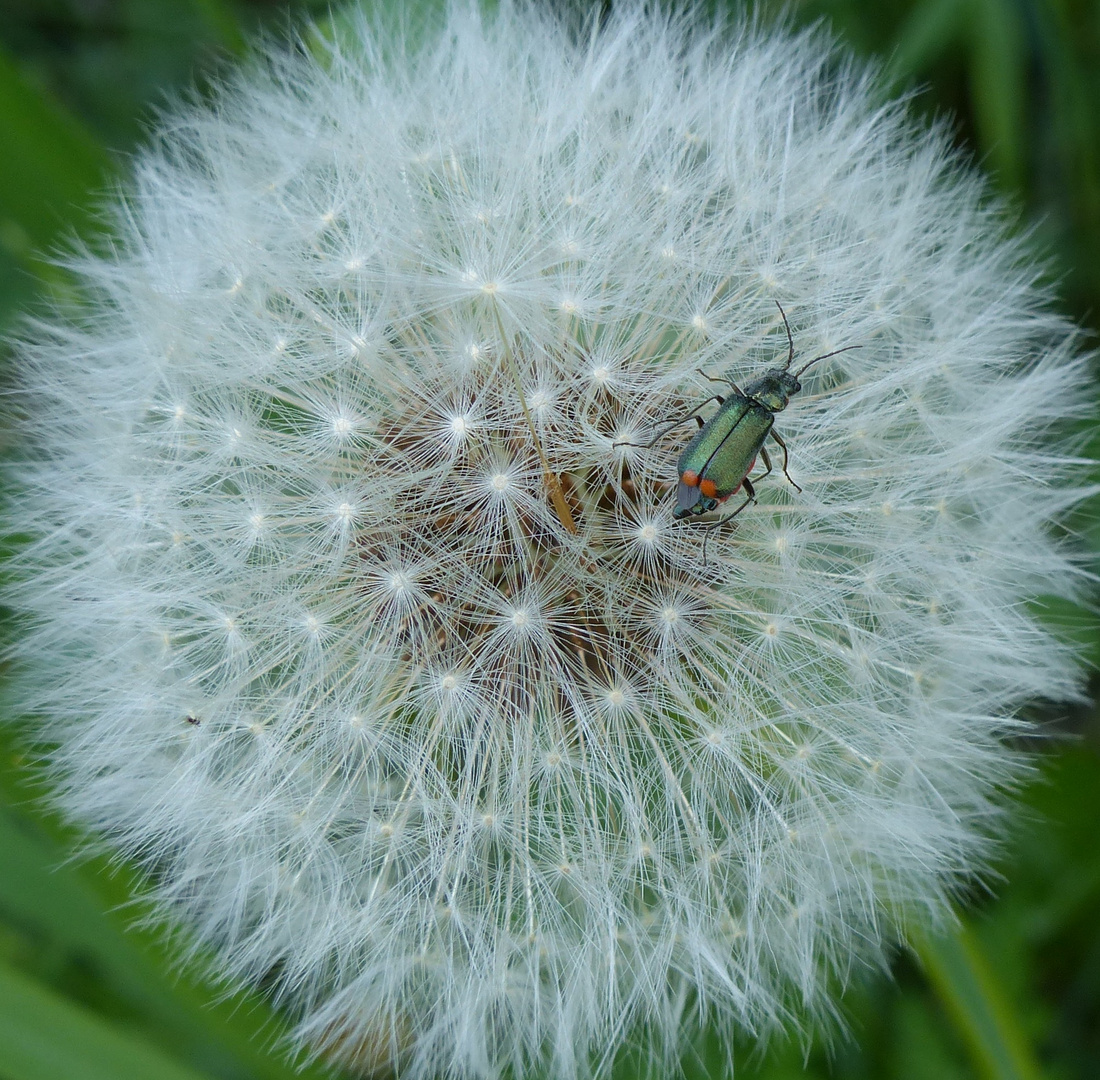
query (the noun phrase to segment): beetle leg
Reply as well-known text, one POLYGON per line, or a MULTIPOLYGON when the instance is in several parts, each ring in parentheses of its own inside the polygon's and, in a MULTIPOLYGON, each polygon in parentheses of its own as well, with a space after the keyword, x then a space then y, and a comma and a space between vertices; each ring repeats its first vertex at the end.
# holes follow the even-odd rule
POLYGON ((765 448, 762 445, 759 454, 767 468, 765 470, 756 480, 757 483, 768 475, 769 475, 773 468, 771 459, 765 448))
MULTIPOLYGON (((612 447, 625 446, 630 446, 638 448, 651 448, 666 434, 677 426, 690 420, 694 419, 701 429, 706 422, 695 411, 671 421, 662 421, 666 426, 648 443, 643 444, 635 443, 625 440, 620 440, 613 442, 612 447)), ((698 408, 716 400, 721 405, 725 399, 719 395, 714 395, 699 404, 698 408)))
POLYGON ((789 482, 801 493, 802 489, 790 476, 788 470, 788 450, 786 445, 782 438, 772 428, 770 435, 781 448, 783 452, 783 464, 782 471, 789 482))
POLYGON ((746 492, 746 498, 733 513, 722 516, 718 520, 702 527, 705 532, 702 549, 702 562, 704 566, 708 565, 706 556, 707 544, 709 540, 710 533, 730 523, 735 518, 751 503, 755 502, 755 491, 751 482, 747 478, 741 483, 746 492))

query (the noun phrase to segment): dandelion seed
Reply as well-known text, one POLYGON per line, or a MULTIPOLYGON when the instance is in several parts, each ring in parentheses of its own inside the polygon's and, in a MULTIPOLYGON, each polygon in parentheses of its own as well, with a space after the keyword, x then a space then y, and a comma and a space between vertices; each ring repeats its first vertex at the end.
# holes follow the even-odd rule
POLYGON ((554 1080, 598 1073, 626 1038, 670 1056, 702 1019, 759 1036, 830 1014, 825 988, 863 962, 873 966, 907 920, 932 918, 988 855, 1001 791, 1021 765, 1001 735, 1022 702, 1080 693, 1076 658, 1032 618, 1029 596, 1076 596, 1084 579, 1051 528, 1085 493, 1061 425, 1085 409, 1086 370, 1072 329, 1051 312, 1027 260, 938 135, 918 129, 820 36, 715 29, 627 0, 579 45, 532 5, 504 3, 491 18, 460 2, 407 54, 361 16, 326 54, 271 55, 224 90, 216 108, 188 107, 139 162, 110 253, 80 257, 86 300, 31 331, 19 348, 28 451, 17 470, 7 600, 28 622, 12 651, 70 814, 148 865, 163 912, 190 924, 229 975, 272 987, 298 1013, 300 1039, 346 1063, 388 1060, 408 1077, 480 1080, 539 1068, 554 1080), (676 462, 715 376, 743 383, 786 357, 777 299, 790 317, 800 358, 860 344, 811 368, 782 420, 792 486, 777 463, 735 525, 712 532, 674 519, 676 462))

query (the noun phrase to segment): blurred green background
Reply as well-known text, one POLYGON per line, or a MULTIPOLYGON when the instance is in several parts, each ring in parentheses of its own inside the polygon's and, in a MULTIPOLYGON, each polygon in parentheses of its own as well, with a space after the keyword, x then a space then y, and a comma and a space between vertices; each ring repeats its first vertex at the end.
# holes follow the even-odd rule
MULTIPOLYGON (((1037 702, 1032 713, 1047 737, 990 890, 976 891, 963 906, 959 931, 896 956, 892 979, 870 973, 843 998, 849 1036, 826 1035, 810 1046, 745 1047, 737 1066, 741 1077, 924 1080, 1100 1078, 1100 720, 1095 709, 1037 702)), ((0 727, 0 1080, 306 1080, 332 1073, 288 1059, 280 1043, 286 1027, 264 1001, 205 980, 201 963, 180 968, 180 945, 137 923, 143 914, 132 869, 104 858, 73 860, 79 838, 42 808, 38 766, 20 747, 18 724, 0 727)), ((757 4, 765 20, 785 17, 798 26, 821 20, 859 55, 876 58, 893 90, 915 92, 914 111, 951 119, 959 145, 984 166, 1044 255, 1065 311, 1095 335, 1100 321, 1100 4, 1086 0, 816 0, 781 4, 757 4)), ((95 199, 126 171, 128 155, 154 120, 155 109, 182 89, 204 91, 258 30, 281 36, 305 17, 328 18, 329 0, 0 0, 0 332, 43 290, 64 289, 64 279, 40 256, 74 233, 96 228, 95 199)), ((1100 668, 1100 625, 1094 615, 1063 611, 1058 618, 1100 668)), ((683 1063, 689 1077, 719 1075, 723 1063, 716 1038, 706 1037, 683 1063)), ((1088 547, 1100 551, 1100 515, 1092 511, 1073 523, 1088 547)), ((632 1077, 636 1064, 624 1055, 615 1076, 632 1077)), ((1090 443, 1100 458, 1100 433, 1090 443)))

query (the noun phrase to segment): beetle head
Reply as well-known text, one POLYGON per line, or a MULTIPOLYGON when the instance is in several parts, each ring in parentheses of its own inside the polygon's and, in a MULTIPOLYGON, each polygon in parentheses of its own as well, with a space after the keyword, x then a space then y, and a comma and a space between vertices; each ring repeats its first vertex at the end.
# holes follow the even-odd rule
POLYGON ((801 384, 796 376, 784 368, 778 368, 767 371, 758 378, 745 385, 744 390, 745 395, 759 403, 771 412, 779 412, 786 408, 790 398, 801 389, 801 384))

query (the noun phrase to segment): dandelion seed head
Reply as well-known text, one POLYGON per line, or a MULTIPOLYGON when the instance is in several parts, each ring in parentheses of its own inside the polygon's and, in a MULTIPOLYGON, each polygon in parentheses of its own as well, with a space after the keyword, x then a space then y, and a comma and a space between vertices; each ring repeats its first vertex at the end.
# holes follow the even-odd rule
POLYGON ((457 2, 421 47, 403 54, 364 16, 323 55, 271 54, 224 90, 216 108, 188 107, 139 161, 111 253, 80 257, 86 301, 29 332, 19 348, 28 445, 10 515, 21 541, 5 596, 29 626, 14 648, 24 708, 40 717, 68 812, 148 864, 162 909, 189 923, 231 976, 271 986, 298 1013, 300 1038, 346 1062, 388 1054, 408 1077, 486 1078, 539 1067, 556 1080, 599 1074, 625 1038, 669 1057, 702 1019, 757 1035, 831 1014, 824 988, 882 952, 906 920, 945 911, 952 892, 983 864, 1018 759, 1001 735, 1023 701, 1079 693, 1077 662, 1031 615, 1029 596, 1075 596, 1084 579, 1051 528, 1084 494, 1059 425, 1084 410, 1085 367, 1073 331, 1051 312, 1028 260, 937 132, 922 131, 818 35, 708 29, 629 0, 580 45, 531 5, 505 3, 491 18, 457 2), (774 427, 787 444, 755 467, 756 500, 713 531, 674 517, 678 457, 723 397, 788 358, 780 301, 792 327, 797 367, 829 350, 860 346, 812 365, 774 427))

